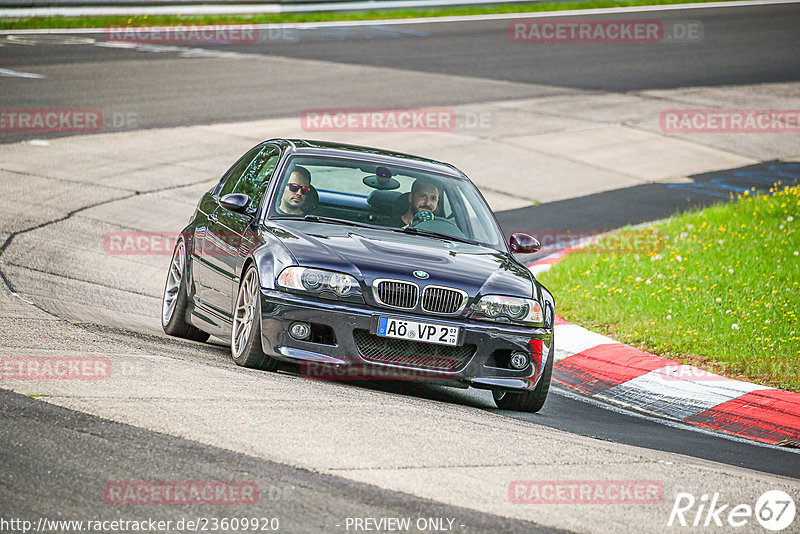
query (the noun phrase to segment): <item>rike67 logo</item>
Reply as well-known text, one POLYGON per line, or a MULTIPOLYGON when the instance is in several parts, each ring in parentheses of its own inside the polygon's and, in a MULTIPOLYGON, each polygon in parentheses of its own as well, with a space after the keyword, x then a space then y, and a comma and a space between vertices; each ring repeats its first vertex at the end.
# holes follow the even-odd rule
POLYGON ((757 500, 754 507, 745 503, 734 505, 725 502, 720 498, 720 493, 716 492, 711 496, 704 494, 698 499, 690 493, 681 492, 676 495, 675 501, 667 523, 668 527, 728 527, 739 528, 752 523, 753 517, 765 529, 772 531, 781 531, 793 524, 796 512, 795 504, 792 498, 786 493, 780 490, 770 490, 761 495, 757 500))

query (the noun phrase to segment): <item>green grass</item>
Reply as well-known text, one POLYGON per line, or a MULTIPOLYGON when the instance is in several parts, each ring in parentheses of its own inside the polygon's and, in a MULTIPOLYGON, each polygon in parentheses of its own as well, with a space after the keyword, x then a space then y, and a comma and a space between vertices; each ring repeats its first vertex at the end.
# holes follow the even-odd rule
POLYGON ((648 228, 627 229, 582 251, 570 254, 540 278, 555 295, 558 314, 566 319, 611 336, 621 342, 722 375, 800 392, 800 330, 797 316, 800 305, 800 188, 775 185, 768 196, 747 192, 736 201, 682 214, 648 228))
POLYGON ((172 16, 145 16, 62 17, 4 18, 0 20, 0 30, 46 28, 103 28, 107 26, 132 25, 141 26, 186 25, 287 23, 356 20, 397 19, 406 18, 513 13, 636 6, 715 2, 720 0, 628 0, 592 0, 586 1, 551 3, 531 3, 499 4, 488 6, 473 6, 444 8, 384 10, 348 12, 326 12, 236 15, 172 16))

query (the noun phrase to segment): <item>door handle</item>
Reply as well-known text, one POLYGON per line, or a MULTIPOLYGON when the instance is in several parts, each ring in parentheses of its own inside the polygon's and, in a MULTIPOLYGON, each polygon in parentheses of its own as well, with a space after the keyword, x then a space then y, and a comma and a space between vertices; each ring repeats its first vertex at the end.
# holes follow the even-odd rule
POLYGON ((213 213, 208 216, 209 221, 216 223, 218 222, 218 215, 217 217, 216 213, 213 213))

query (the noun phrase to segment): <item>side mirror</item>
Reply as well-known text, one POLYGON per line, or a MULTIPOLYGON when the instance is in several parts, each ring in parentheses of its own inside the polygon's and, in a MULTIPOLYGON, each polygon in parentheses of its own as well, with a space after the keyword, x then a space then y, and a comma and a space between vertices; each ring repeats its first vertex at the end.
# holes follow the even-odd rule
POLYGON ((238 213, 249 213, 248 209, 251 201, 250 197, 244 194, 238 193, 231 193, 221 198, 219 202, 221 206, 230 211, 238 213))
POLYGON ((509 239, 509 248, 512 254, 537 253, 541 248, 539 241, 531 235, 523 233, 512 233, 509 239))

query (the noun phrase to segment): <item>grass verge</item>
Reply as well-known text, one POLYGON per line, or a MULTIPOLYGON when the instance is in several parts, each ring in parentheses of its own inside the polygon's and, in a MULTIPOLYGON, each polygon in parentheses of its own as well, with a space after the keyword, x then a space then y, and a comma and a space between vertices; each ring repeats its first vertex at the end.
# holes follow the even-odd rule
MULTIPOLYGON (((143 26, 244 24, 291 23, 333 21, 366 20, 473 15, 551 11, 600 8, 627 7, 650 5, 669 5, 673 4, 717 2, 721 0, 624 0, 591 0, 585 1, 550 3, 529 3, 497 4, 489 6, 471 6, 448 8, 408 9, 343 12, 325 12, 235 15, 207 15, 199 16, 161 15, 58 17, 0 18, 0 30, 60 28, 100 28, 129 25, 143 26)), ((131 11, 135 12, 136 8, 132 6, 131 11)))
POLYGON ((539 278, 556 296, 558 311, 563 318, 647 351, 733 378, 800 392, 800 335, 797 315, 800 309, 800 186, 788 187, 776 184, 766 196, 747 191, 733 202, 682 214, 648 228, 626 229, 564 259, 539 278))

